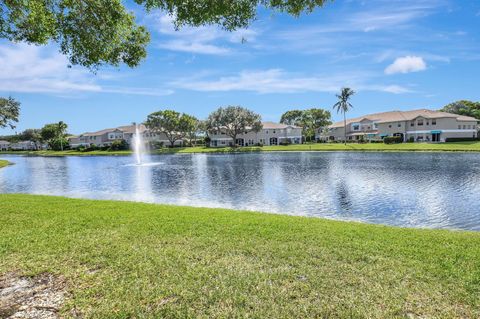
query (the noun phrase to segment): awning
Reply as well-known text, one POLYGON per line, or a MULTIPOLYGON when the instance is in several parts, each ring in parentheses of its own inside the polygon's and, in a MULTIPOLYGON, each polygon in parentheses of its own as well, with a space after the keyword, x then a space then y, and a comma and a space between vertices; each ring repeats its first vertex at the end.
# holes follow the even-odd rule
POLYGON ((443 132, 440 130, 435 130, 431 131, 431 134, 440 134, 443 132))
POLYGON ((384 137, 388 137, 388 134, 382 134, 379 136, 383 138, 384 137))

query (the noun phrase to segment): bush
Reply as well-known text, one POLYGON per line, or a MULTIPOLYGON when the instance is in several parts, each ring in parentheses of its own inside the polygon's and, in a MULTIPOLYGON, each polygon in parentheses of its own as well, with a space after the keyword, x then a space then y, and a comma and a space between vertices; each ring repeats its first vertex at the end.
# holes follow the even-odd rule
POLYGON ((67 139, 63 138, 59 139, 53 139, 48 143, 50 148, 53 150, 58 151, 60 151, 62 148, 63 146, 63 150, 69 149, 69 144, 67 139))
POLYGON ((407 143, 414 143, 415 140, 413 136, 409 137, 409 139, 407 141, 407 143))
POLYGON ((155 150, 156 149, 162 149, 164 146, 164 142, 158 141, 153 141, 151 142, 150 143, 150 148, 155 150))
POLYGON ((281 141, 280 144, 281 145, 286 146, 291 144, 291 140, 289 139, 285 139, 281 141))
POLYGON ((401 143, 403 142, 402 137, 398 136, 394 136, 390 137, 385 137, 383 140, 384 143, 387 144, 396 144, 401 143))
POLYGON ((445 142, 465 142, 476 141, 480 140, 477 138, 473 138, 474 137, 470 138, 446 138, 445 142))
POLYGON ((113 151, 117 151, 128 150, 129 148, 129 146, 127 142, 123 139, 121 140, 116 140, 113 142, 112 143, 108 150, 113 151))

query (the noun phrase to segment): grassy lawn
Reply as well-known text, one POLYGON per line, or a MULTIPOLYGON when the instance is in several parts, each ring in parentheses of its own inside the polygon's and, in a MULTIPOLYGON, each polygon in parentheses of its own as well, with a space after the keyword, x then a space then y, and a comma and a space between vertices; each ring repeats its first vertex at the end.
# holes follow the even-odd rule
POLYGON ((41 196, 0 194, 0 274, 15 271, 30 275, 46 272, 64 276, 70 296, 63 309, 64 315, 69 316, 71 308, 85 318, 150 318, 222 317, 289 318, 293 317, 352 318, 455 317, 480 318, 480 233, 407 229, 306 218, 218 209, 206 209, 107 201, 93 201, 41 196))
POLYGON ((3 160, 0 159, 0 168, 6 167, 7 166, 11 164, 9 161, 3 160))

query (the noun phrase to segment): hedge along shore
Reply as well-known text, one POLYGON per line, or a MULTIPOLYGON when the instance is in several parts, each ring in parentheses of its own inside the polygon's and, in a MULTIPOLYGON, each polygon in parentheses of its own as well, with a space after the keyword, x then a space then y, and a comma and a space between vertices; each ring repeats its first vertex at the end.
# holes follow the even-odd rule
POLYGON ((201 317, 312 318, 480 318, 480 233, 472 232, 400 228, 349 222, 222 209, 199 208, 124 202, 71 199, 45 196, 0 194, 0 276, 14 272, 27 278, 58 277, 65 286, 52 287, 65 292, 66 300, 59 306, 60 316, 92 318, 174 318, 201 317))
MULTIPOLYGON (((480 142, 452 142, 450 143, 409 143, 393 144, 371 143, 362 144, 348 143, 346 145, 339 143, 322 143, 308 144, 268 146, 240 147, 236 148, 226 147, 217 148, 197 147, 189 147, 165 148, 153 151, 152 154, 199 153, 229 153, 283 151, 349 151, 372 152, 480 152, 480 142)), ((12 154, 38 156, 127 156, 132 154, 130 150, 124 151, 96 151, 84 152, 72 150, 66 151, 29 151, 7 152, 0 152, 0 154, 12 154)))

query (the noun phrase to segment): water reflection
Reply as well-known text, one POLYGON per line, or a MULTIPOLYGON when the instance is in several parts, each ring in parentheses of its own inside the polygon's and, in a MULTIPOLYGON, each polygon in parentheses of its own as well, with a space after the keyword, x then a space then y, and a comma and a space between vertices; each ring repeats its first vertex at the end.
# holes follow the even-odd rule
POLYGON ((404 153, 274 153, 229 155, 201 154, 160 156, 151 158, 162 165, 142 166, 132 165, 130 157, 77 157, 55 158, 8 156, 16 165, 0 170, 0 192, 15 192, 59 195, 100 199, 116 199, 198 206, 236 208, 298 215, 313 216, 415 227, 454 228, 480 230, 480 207, 478 203, 478 195, 480 191, 480 154, 404 153))

